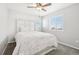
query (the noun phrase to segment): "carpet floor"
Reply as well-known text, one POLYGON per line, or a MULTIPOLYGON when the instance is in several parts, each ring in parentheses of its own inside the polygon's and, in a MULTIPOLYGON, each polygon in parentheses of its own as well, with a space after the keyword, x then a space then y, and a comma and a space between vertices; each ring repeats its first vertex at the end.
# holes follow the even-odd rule
POLYGON ((60 43, 55 51, 52 51, 47 54, 48 55, 79 55, 79 50, 72 48, 61 44, 60 43))
POLYGON ((12 55, 14 49, 16 45, 16 43, 9 43, 5 51, 4 50, 4 55, 12 55))
MULTIPOLYGON (((46 54, 47 55, 79 55, 79 50, 74 49, 70 47, 60 44, 58 44, 58 47, 56 51, 52 51, 46 54)), ((12 55, 14 49, 16 45, 16 43, 9 43, 4 53, 4 55, 12 55)))

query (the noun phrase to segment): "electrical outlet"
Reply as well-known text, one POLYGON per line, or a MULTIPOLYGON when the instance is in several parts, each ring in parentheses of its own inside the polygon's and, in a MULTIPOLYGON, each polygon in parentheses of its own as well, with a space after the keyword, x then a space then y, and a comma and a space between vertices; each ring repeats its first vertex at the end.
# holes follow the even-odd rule
POLYGON ((77 43, 79 43, 79 40, 74 41, 77 43))

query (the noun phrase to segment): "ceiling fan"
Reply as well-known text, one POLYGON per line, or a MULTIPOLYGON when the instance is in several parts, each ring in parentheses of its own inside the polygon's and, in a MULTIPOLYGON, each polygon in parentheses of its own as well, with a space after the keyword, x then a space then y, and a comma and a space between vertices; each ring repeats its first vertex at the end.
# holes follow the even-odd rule
POLYGON ((44 8, 49 6, 53 4, 50 3, 36 3, 32 4, 32 6, 27 6, 27 8, 35 8, 40 10, 47 11, 45 8, 44 10, 44 8))

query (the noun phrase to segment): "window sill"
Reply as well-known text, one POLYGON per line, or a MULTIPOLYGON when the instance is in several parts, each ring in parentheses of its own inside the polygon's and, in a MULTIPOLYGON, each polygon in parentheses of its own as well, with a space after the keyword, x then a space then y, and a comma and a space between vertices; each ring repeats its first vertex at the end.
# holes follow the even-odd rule
POLYGON ((65 31, 63 30, 52 30, 52 29, 49 31, 65 31))

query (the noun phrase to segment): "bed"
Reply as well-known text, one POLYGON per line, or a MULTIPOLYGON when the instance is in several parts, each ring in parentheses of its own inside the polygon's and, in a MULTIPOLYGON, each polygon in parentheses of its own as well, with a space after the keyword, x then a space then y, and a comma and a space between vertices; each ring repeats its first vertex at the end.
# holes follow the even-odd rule
POLYGON ((56 50, 57 47, 59 45, 57 44, 57 39, 55 35, 43 32, 35 31, 32 28, 33 27, 35 28, 33 25, 33 23, 30 23, 28 22, 29 24, 32 24, 31 26, 28 25, 26 25, 27 22, 26 23, 23 23, 23 22, 26 22, 22 20, 22 21, 20 20, 21 22, 17 23, 19 26, 16 27, 20 30, 16 33, 16 35, 15 35, 16 46, 15 49, 14 48, 13 55, 44 55, 53 50, 56 50), (27 28, 29 29, 32 29, 32 30, 29 31, 29 30, 27 30, 27 28), (18 24, 22 22, 22 24, 18 24), (30 26, 31 28, 29 28, 30 26), (26 25, 26 26, 25 25, 26 25), (27 26, 28 26, 28 27, 27 26))
POLYGON ((17 33, 15 37, 16 41, 16 45, 15 49, 13 53, 13 55, 38 55, 45 54, 52 50, 55 50, 57 46, 57 40, 55 36, 51 34, 47 33, 40 32, 34 31, 30 32, 21 32, 17 33))

